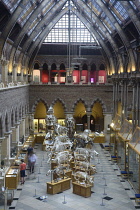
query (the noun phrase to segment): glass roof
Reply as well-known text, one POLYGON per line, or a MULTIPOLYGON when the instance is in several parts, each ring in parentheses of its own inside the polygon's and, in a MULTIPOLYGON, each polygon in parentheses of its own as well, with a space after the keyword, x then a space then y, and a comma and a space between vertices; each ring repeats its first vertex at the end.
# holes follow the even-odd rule
MULTIPOLYGON (((95 43, 95 40, 91 34, 80 20, 76 15, 72 14, 71 13, 70 20, 70 41, 73 42, 80 42, 78 43, 85 42, 91 42, 95 43)), ((53 43, 60 42, 64 42, 68 43, 69 41, 69 15, 67 14, 63 16, 56 24, 45 39, 44 42, 55 42, 53 43)))
MULTIPOLYGON (((23 2, 23 9, 18 19, 18 23, 23 27, 28 20, 32 14, 40 5, 42 3, 44 4, 43 7, 34 18, 34 19, 31 23, 27 33, 30 35, 40 23, 42 17, 45 17, 47 23, 48 16, 47 15, 50 10, 57 4, 61 11, 67 7, 73 8, 87 19, 88 23, 92 26, 89 28, 95 28, 96 31, 103 40, 106 38, 105 33, 106 29, 110 34, 116 30, 114 22, 115 20, 120 24, 124 24, 126 20, 130 18, 127 11, 124 7, 122 2, 117 0, 74 0, 66 1, 65 5, 61 9, 62 3, 61 5, 61 0, 32 0, 23 2), (112 15, 114 16, 114 20, 112 19, 112 15), (70 1, 70 6, 68 5, 70 1), (103 9, 106 8, 106 10, 103 9)), ((80 18, 75 14, 71 10, 70 21, 70 26, 68 25, 69 19, 68 12, 59 20, 48 34, 44 41, 45 42, 68 42, 69 38, 69 33, 71 42, 94 42, 98 43, 93 33, 89 31, 80 18)), ((21 2, 21 0, 1 0, 9 10, 12 14, 21 2)), ((137 0, 128 1, 128 3, 133 10, 139 10, 140 2, 137 0)), ((36 30, 36 34, 35 37, 38 37, 40 33, 41 28, 40 30, 36 30)), ((53 10, 54 15, 55 17, 55 13, 53 10)))

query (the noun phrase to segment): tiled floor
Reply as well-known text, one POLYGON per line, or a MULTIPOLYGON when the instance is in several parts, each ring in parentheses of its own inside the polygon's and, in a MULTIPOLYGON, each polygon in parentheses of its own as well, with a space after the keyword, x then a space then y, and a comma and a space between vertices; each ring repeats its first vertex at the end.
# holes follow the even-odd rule
POLYGON ((47 162, 47 153, 44 151, 42 151, 42 146, 39 144, 35 144, 35 151, 38 158, 35 168, 35 173, 30 175, 27 170, 27 177, 24 186, 20 184, 15 192, 14 199, 9 209, 24 210, 57 210, 61 209, 66 210, 108 210, 131 210, 140 208, 140 206, 136 205, 134 198, 135 193, 132 188, 126 180, 122 180, 120 175, 120 171, 116 164, 112 163, 109 153, 104 150, 99 144, 94 144, 92 149, 97 151, 99 153, 99 157, 95 156, 91 162, 96 165, 97 172, 94 176, 94 187, 92 187, 92 192, 91 197, 87 198, 82 197, 73 193, 72 188, 61 193, 53 195, 46 194, 46 182, 50 181, 50 176, 46 176, 46 172, 51 168, 47 162), (39 196, 47 195, 47 199, 42 201, 38 200, 39 196))

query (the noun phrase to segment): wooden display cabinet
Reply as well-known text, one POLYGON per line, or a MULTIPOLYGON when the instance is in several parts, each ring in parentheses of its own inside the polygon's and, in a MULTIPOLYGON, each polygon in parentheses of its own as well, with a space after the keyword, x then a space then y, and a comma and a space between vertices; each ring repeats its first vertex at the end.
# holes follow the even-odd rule
POLYGON ((86 198, 91 196, 91 187, 93 186, 89 185, 87 185, 76 183, 78 182, 74 182, 72 183, 73 185, 73 193, 84 197, 86 198))
POLYGON ((62 192, 66 190, 70 189, 71 185, 71 178, 69 178, 61 180, 57 182, 52 181, 54 182, 47 182, 47 193, 50 194, 56 194, 60 192, 62 192))
POLYGON ((5 176, 5 187, 9 189, 9 190, 12 189, 17 189, 17 188, 19 181, 20 176, 19 171, 19 167, 17 166, 11 166, 5 176))

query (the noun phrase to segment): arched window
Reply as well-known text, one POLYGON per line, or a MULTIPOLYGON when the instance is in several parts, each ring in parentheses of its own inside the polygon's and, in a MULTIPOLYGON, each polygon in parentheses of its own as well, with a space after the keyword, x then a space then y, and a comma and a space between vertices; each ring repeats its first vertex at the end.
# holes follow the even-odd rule
POLYGON ((56 69, 56 64, 54 62, 51 66, 51 70, 56 70, 57 68, 56 69))
POLYGON ((105 70, 105 68, 104 64, 101 64, 99 68, 99 70, 105 70))
POLYGON ((58 72, 56 66, 56 65, 54 62, 51 66, 51 83, 54 84, 58 82, 58 72))
POLYGON ((45 62, 43 65, 43 70, 48 70, 48 66, 45 62))
POLYGON ((66 80, 66 73, 65 66, 62 62, 60 65, 59 78, 59 83, 61 84, 65 84, 66 80))
POLYGON ((93 63, 91 66, 90 79, 90 81, 92 84, 97 82, 97 76, 96 69, 96 65, 93 63))
POLYGON ((65 66, 62 62, 62 64, 60 64, 60 70, 65 70, 65 66))
POLYGON ((48 66, 45 62, 43 65, 42 76, 42 83, 48 83, 49 81, 49 75, 48 66))
POLYGON ((88 68, 87 64, 83 64, 82 69, 83 70, 88 70, 88 68))
POLYGON ((106 81, 106 75, 105 66, 106 65, 102 64, 99 66, 98 77, 98 81, 100 84, 104 84, 106 81))
POLYGON ((34 64, 34 69, 39 69, 39 64, 37 63, 34 64))

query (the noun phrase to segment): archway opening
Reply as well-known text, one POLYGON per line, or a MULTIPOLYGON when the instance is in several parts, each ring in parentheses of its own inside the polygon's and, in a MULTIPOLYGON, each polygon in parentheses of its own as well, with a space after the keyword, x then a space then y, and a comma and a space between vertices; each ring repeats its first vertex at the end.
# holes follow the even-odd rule
POLYGON ((94 120, 94 122, 92 119, 92 127, 96 132, 100 132, 104 130, 104 118, 103 113, 102 106, 99 102, 95 102, 97 103, 94 103, 94 105, 92 109, 92 116, 94 120))
POLYGON ((45 120, 47 111, 46 113, 46 107, 43 102, 39 102, 37 106, 36 107, 34 117, 34 132, 37 133, 46 133, 46 123, 45 120))
POLYGON ((87 122, 86 111, 85 104, 84 106, 83 102, 80 101, 80 103, 79 101, 75 107, 74 114, 73 118, 74 116, 76 127, 76 132, 78 132, 82 131, 87 128, 87 122))

